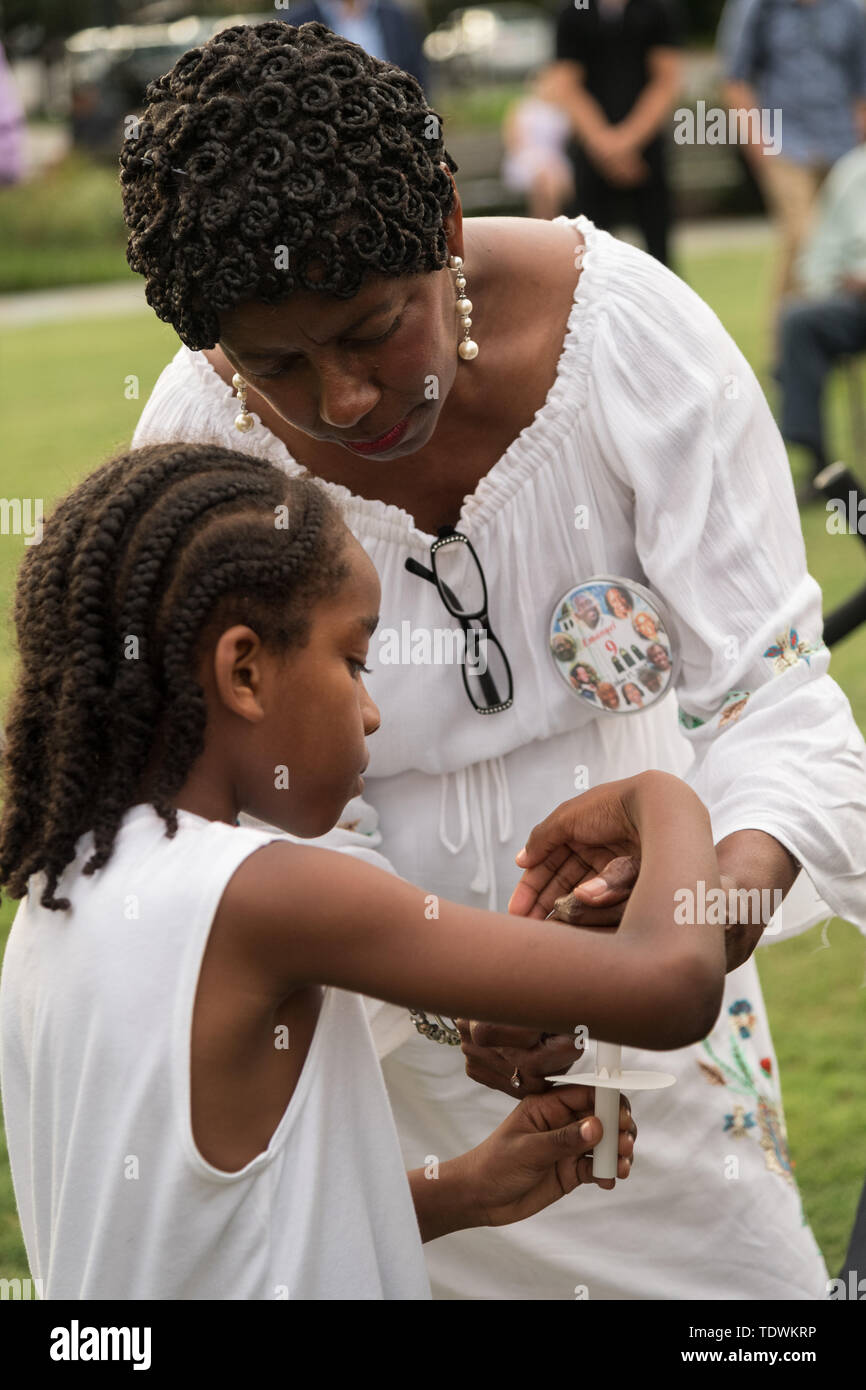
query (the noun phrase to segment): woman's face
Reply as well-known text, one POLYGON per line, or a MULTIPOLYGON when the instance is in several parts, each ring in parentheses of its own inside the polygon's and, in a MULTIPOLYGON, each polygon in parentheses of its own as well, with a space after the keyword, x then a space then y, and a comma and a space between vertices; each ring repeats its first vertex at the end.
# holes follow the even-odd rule
MULTIPOLYGON (((375 460, 391 461, 415 453, 430 440, 461 363, 456 348, 462 332, 455 310, 455 273, 447 269, 401 277, 376 277, 364 283, 357 295, 347 301, 312 291, 298 291, 277 307, 251 300, 220 316, 220 346, 229 363, 288 423, 318 441, 341 445, 351 453, 351 444, 375 441, 409 416, 409 425, 397 443, 374 453, 375 460)), ((445 223, 449 254, 464 255, 460 201, 445 223)))
POLYGON ((611 588, 606 591, 606 600, 613 615, 619 619, 628 618, 630 609, 628 602, 620 589, 615 588, 611 588))
POLYGON ((566 634, 558 633, 553 636, 551 642, 551 646, 555 656, 562 661, 572 660, 576 654, 576 646, 574 640, 566 634))
POLYGON ((586 595, 580 595, 575 603, 575 612, 578 619, 592 628, 596 627, 600 618, 600 611, 596 603, 586 595))
POLYGON ((649 640, 653 640, 657 634, 657 628, 651 617, 646 612, 640 612, 633 618, 633 626, 640 635, 649 640))

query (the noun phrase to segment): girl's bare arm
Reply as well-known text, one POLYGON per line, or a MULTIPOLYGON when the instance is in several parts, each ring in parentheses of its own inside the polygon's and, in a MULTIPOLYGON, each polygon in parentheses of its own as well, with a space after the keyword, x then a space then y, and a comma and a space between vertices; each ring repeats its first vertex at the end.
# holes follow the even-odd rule
POLYGON ((676 777, 650 772, 587 793, 587 832, 639 845, 642 869, 617 933, 584 934, 558 922, 527 920, 435 899, 414 885, 332 851, 274 841, 244 860, 226 888, 214 925, 276 1000, 309 983, 332 985, 398 1004, 443 1014, 566 1032, 582 1023, 593 1036, 643 1048, 674 1049, 705 1037, 716 1019, 724 982, 724 927, 715 925, 685 926, 674 923, 675 891, 704 880, 708 889, 719 884, 708 813, 693 792, 676 777))

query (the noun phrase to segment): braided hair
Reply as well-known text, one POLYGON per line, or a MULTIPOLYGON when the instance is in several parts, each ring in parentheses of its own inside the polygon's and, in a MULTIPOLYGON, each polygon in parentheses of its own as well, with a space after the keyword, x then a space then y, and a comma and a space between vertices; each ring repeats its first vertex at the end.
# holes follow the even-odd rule
POLYGON ((70 901, 56 896, 57 883, 84 831, 94 830, 94 852, 82 870, 89 875, 107 862, 125 809, 146 798, 175 835, 178 817, 172 803, 204 747, 206 700, 194 673, 198 660, 228 627, 240 622, 253 628, 265 644, 278 652, 306 645, 311 632, 310 606, 336 593, 350 571, 342 552, 346 537, 339 508, 316 481, 289 477, 269 461, 222 447, 185 443, 148 445, 116 457, 97 469, 60 502, 45 525, 42 542, 28 551, 19 569, 14 611, 21 667, 9 709, 3 753, 4 806, 0 829, 0 882, 13 899, 25 895, 31 873, 46 872, 42 906, 64 910, 70 901))
POLYGON ((126 255, 130 268, 146 277, 146 301, 194 352, 217 345, 220 315, 251 299, 278 305, 295 290, 314 290, 343 299, 354 297, 368 277, 410 275, 444 268, 448 253, 444 222, 454 207, 454 188, 442 162, 454 173, 459 168, 444 148, 441 117, 428 107, 417 79, 313 21, 297 26, 276 20, 256 25, 235 25, 182 56, 168 73, 146 86, 147 105, 134 136, 126 140, 120 157, 123 210, 129 233, 126 255))

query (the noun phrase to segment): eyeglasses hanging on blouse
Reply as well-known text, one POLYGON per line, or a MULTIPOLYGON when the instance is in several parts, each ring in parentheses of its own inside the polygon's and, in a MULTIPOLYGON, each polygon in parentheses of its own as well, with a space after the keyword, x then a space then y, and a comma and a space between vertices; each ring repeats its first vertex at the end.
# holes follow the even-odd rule
POLYGON ((505 651, 490 626, 486 580, 478 557, 467 536, 449 526, 442 526, 431 546, 431 569, 410 557, 405 560, 405 569, 435 584, 446 610, 459 622, 464 635, 464 649, 461 664, 464 687, 471 703, 478 713, 488 715, 506 710, 513 705, 513 677, 505 651))

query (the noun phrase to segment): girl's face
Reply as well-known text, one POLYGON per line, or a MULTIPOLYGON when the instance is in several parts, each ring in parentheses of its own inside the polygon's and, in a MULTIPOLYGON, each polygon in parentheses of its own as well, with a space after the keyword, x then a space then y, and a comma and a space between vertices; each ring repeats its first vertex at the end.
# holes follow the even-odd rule
MULTIPOLYGON (((445 401, 455 381, 460 360, 456 349, 459 336, 454 273, 449 270, 397 277, 374 276, 352 299, 344 300, 312 291, 297 291, 277 307, 251 300, 220 316, 220 347, 228 361, 286 422, 319 442, 340 445, 356 457, 388 462, 414 454, 429 442, 445 401), (351 444, 374 441, 408 417, 408 424, 399 441, 370 455, 352 450, 351 444)), ((464 256, 460 202, 445 223, 450 253, 464 256)))
POLYGON ((222 634, 212 655, 214 687, 209 692, 209 712, 205 759, 212 758, 208 774, 212 782, 222 779, 238 809, 302 838, 321 836, 335 825, 346 803, 363 791, 361 774, 369 759, 365 739, 379 727, 379 713, 361 678, 370 638, 378 620, 380 589, 377 572, 360 544, 347 530, 342 554, 351 572, 335 595, 314 605, 308 645, 282 653, 269 651, 249 628, 237 626, 222 634))

